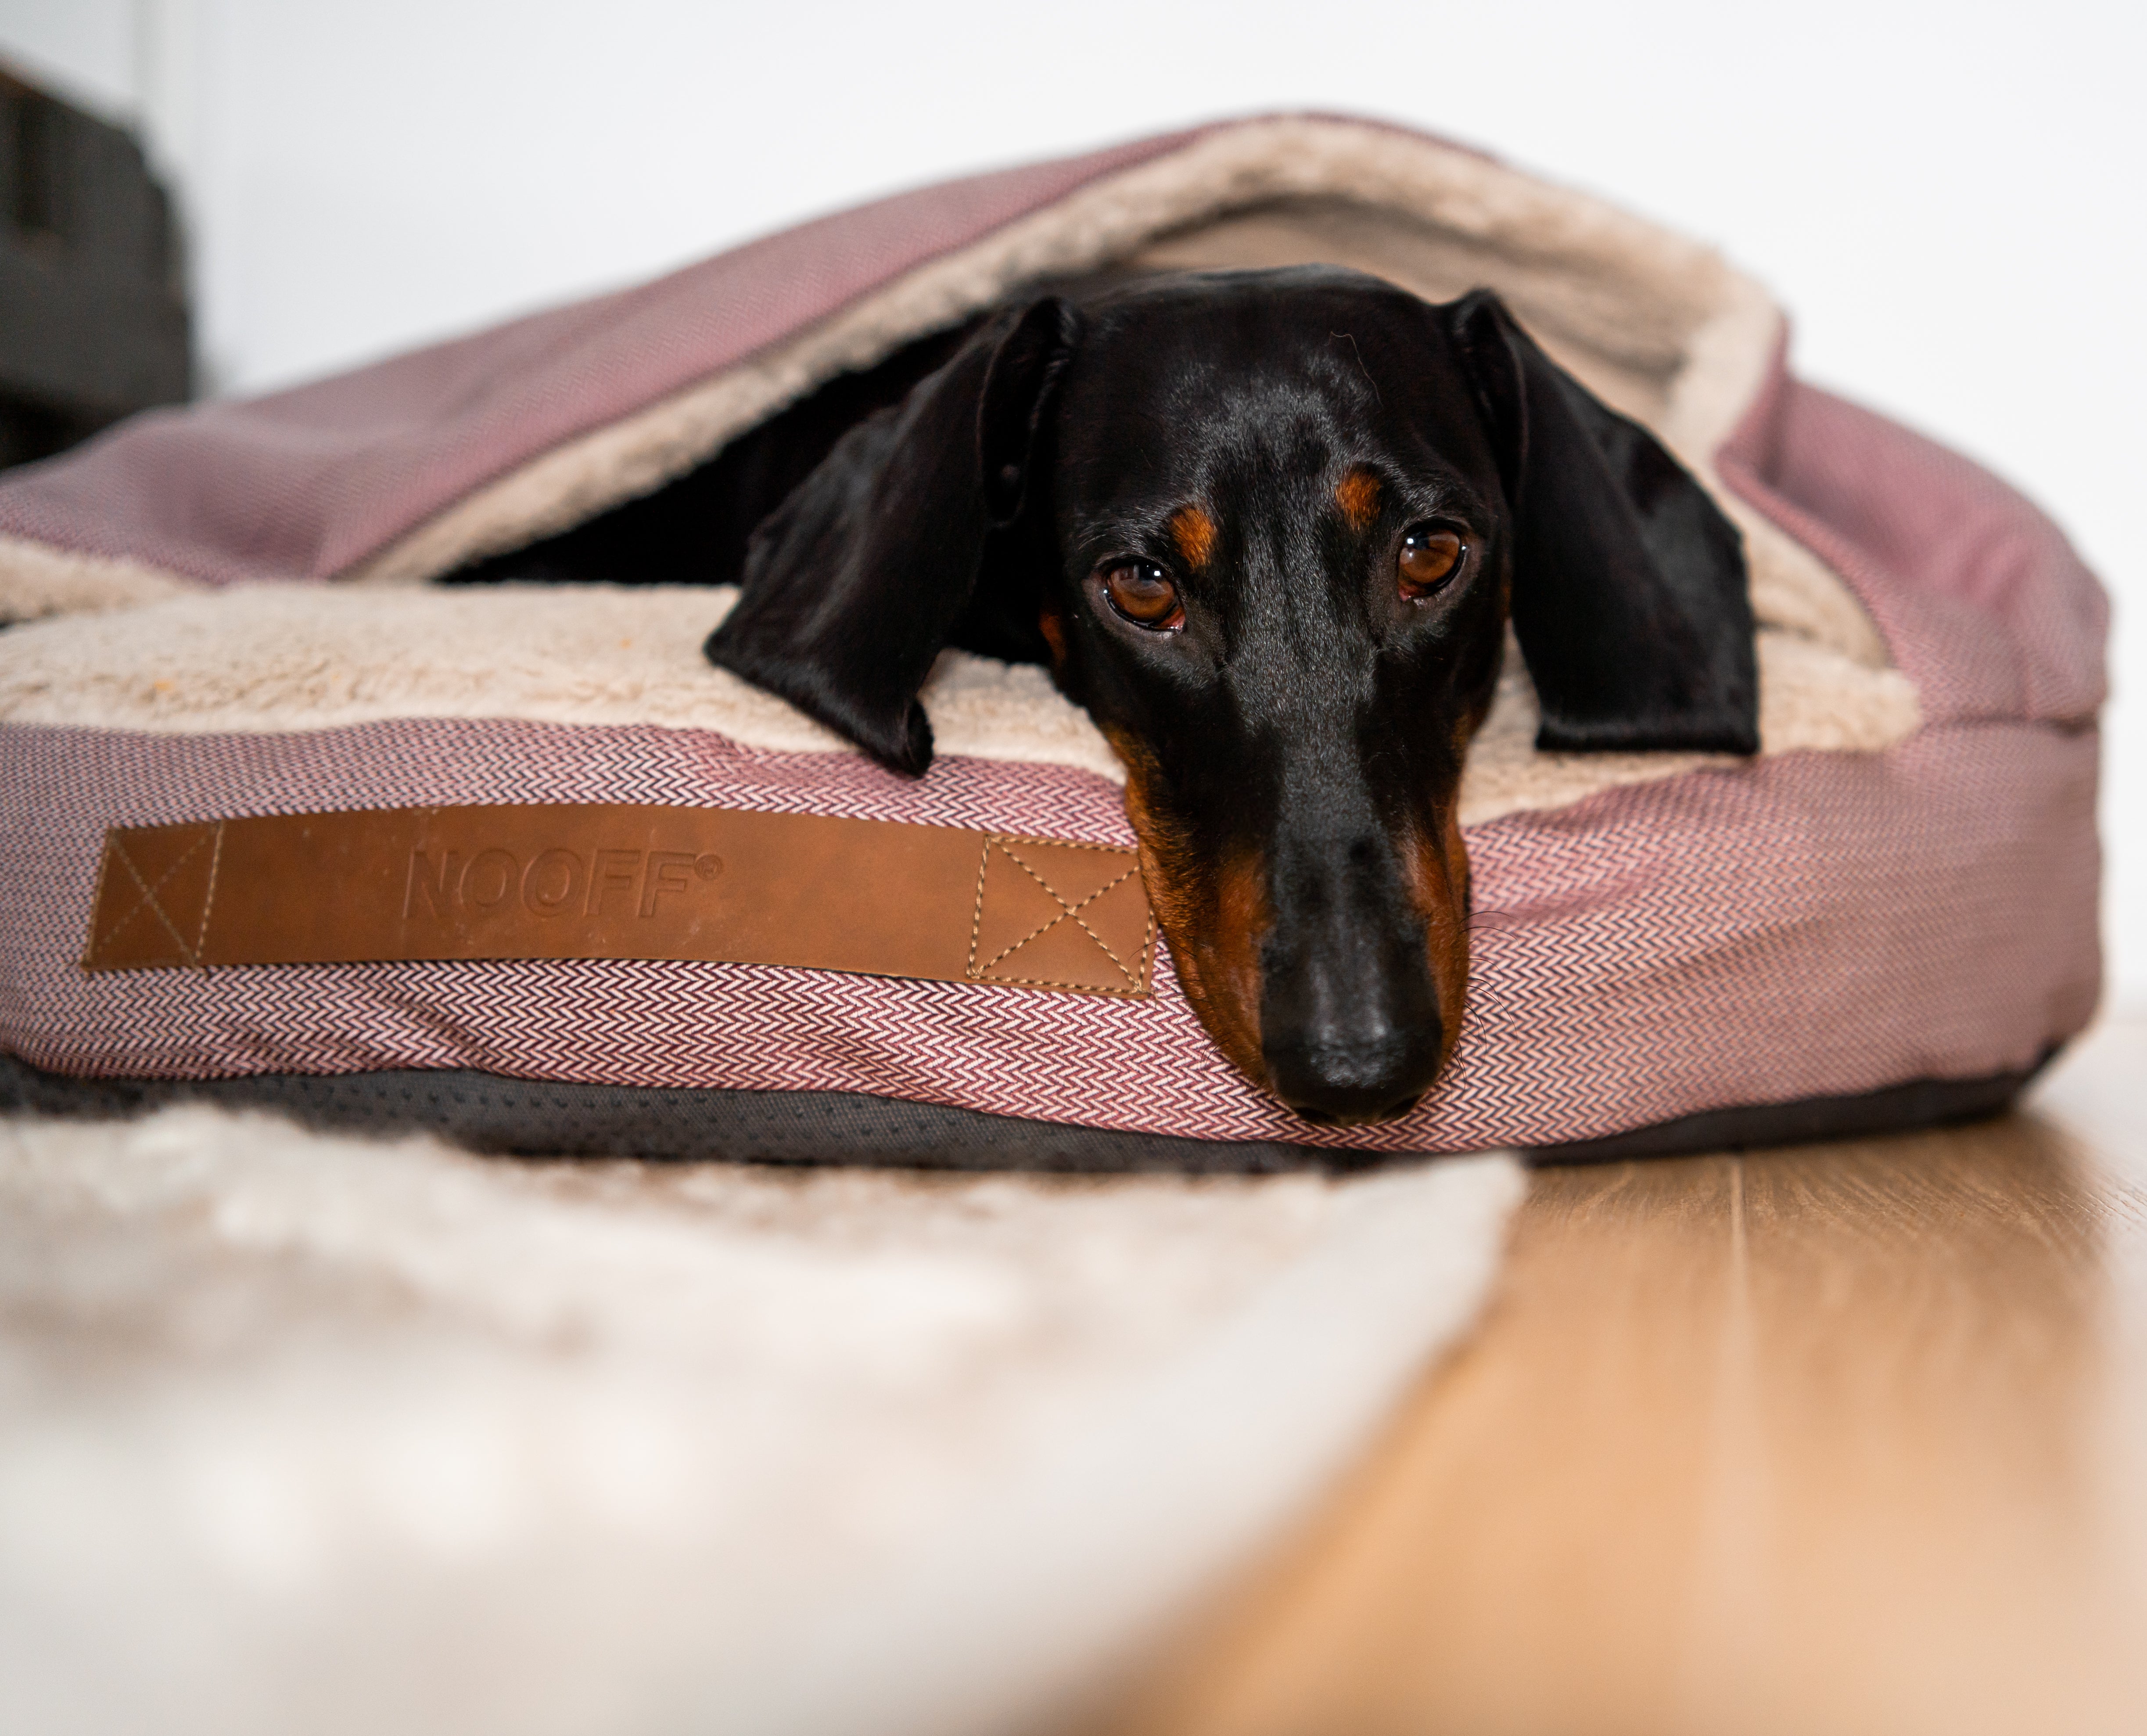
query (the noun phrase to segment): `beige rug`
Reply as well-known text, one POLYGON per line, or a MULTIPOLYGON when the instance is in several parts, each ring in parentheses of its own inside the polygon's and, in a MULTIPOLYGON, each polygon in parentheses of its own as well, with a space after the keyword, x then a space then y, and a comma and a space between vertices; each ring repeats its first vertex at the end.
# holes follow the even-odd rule
POLYGON ((1522 1177, 1509 1157, 1451 1160, 1366 1178, 1053 1179, 478 1160, 423 1138, 389 1143, 308 1134, 276 1120, 185 1108, 132 1124, 0 1123, 0 1728, 10 1732, 304 1733, 977 1732, 1022 1728, 1101 1674, 1308 1505, 1367 1442, 1397 1393, 1457 1337, 1480 1304, 1522 1177))

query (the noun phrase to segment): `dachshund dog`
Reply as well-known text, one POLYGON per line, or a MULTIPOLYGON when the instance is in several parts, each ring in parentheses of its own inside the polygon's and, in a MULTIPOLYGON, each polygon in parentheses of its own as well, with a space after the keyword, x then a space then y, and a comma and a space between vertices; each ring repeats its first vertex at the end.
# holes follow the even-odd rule
POLYGON ((1183 988, 1209 1034, 1239 1069, 1309 1118, 1355 1122, 1404 1113, 1434 1083, 1459 1034, 1468 982, 1469 873, 1456 814, 1464 754, 1491 702, 1509 618, 1539 694, 1544 749, 1757 751, 1754 634, 1739 535, 1706 494, 1646 431, 1605 407, 1547 358, 1489 291, 1438 306, 1359 273, 1318 268, 1140 278, 1039 296, 921 344, 773 419, 684 483, 534 552, 518 568, 573 576, 738 577, 743 598, 706 646, 713 662, 790 701, 898 773, 923 773, 933 750, 918 692, 943 647, 1044 663, 1122 756, 1144 878, 1183 988))

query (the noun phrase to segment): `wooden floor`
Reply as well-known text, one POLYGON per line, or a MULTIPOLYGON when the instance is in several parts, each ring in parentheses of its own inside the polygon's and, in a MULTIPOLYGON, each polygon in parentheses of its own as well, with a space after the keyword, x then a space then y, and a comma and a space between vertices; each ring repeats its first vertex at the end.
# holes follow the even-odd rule
POLYGON ((2147 1732, 2147 1024, 2105 1027, 2064 1060, 2021 1113, 1973 1129, 1790 1151, 1539 1172, 1519 1218, 1502 1286, 1475 1341, 1412 1396, 1371 1459, 1286 1548, 1168 1642, 1092 1728, 1114 1736, 1300 1736, 1300 1733, 1591 1736, 2147 1732))

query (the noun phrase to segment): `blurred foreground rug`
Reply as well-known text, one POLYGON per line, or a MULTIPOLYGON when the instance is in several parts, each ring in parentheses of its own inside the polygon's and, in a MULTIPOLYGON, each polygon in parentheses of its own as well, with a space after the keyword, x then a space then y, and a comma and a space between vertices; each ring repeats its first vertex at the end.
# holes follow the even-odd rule
POLYGON ((279 1120, 189 1107, 129 1124, 0 1123, 0 1727, 12 1732, 333 1733, 975 1733, 1026 1726, 1078 1692, 1308 1505, 1369 1439, 1393 1398, 1466 1326, 1487 1290, 1521 1172, 1504 1156, 1445 1161, 1364 1178, 1064 1179, 477 1159, 421 1137, 393 1143, 309 1134, 279 1120))

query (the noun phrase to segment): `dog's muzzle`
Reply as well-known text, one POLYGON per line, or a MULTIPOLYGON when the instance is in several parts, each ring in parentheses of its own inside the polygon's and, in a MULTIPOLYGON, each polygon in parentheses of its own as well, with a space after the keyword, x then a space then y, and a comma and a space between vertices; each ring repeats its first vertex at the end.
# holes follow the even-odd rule
POLYGON ((1270 1087, 1291 1108, 1311 1120, 1335 1123, 1387 1120, 1407 1113, 1431 1086, 1439 1069, 1445 1030, 1419 922, 1398 913, 1344 911, 1300 925, 1293 937, 1265 948, 1261 1015, 1262 1052, 1270 1087))

